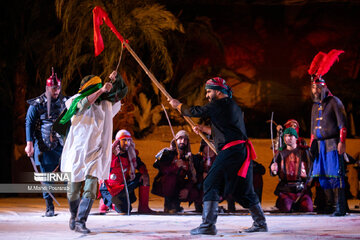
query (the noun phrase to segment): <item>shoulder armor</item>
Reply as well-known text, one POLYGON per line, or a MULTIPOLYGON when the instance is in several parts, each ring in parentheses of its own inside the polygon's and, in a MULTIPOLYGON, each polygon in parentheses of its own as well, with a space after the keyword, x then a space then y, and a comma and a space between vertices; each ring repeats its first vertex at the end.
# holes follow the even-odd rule
POLYGON ((44 93, 39 96, 35 98, 28 100, 27 99, 27 103, 30 105, 34 105, 35 106, 40 104, 44 102, 45 100, 45 93, 44 93))
POLYGON ((65 96, 61 94, 59 94, 59 99, 60 97, 61 101, 65 103, 69 98, 68 96, 65 96))

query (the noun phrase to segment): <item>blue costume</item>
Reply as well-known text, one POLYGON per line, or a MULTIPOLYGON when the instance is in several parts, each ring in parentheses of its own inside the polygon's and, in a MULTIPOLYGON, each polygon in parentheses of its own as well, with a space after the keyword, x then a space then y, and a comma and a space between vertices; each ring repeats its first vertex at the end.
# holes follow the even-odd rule
POLYGON ((59 95, 58 99, 51 102, 51 110, 50 115, 48 118, 47 107, 47 100, 45 93, 37 97, 27 101, 30 105, 27 112, 26 119, 26 141, 30 141, 34 142, 34 156, 36 165, 43 167, 47 165, 55 165, 55 168, 59 163, 59 158, 61 154, 63 143, 63 139, 56 132, 52 131, 52 126, 65 107, 65 102, 67 98, 61 95, 59 95))
MULTIPOLYGON (((25 122, 26 132, 26 142, 34 142, 34 157, 36 165, 40 167, 41 172, 52 172, 58 167, 63 145, 63 141, 59 134, 53 131, 52 130, 52 126, 65 107, 65 101, 68 99, 60 94, 56 100, 52 99, 50 106, 50 113, 48 117, 47 105, 48 99, 45 93, 33 99, 27 101, 30 105, 28 109, 25 122)), ((46 201, 47 207, 47 213, 49 208, 53 209, 52 199, 48 193, 49 192, 43 192, 43 197, 46 201)))
POLYGON ((340 140, 340 129, 344 128, 346 123, 346 119, 344 106, 338 98, 334 96, 329 96, 319 103, 314 103, 312 111, 312 118, 311 131, 318 145, 318 153, 314 160, 312 176, 314 177, 318 177, 321 185, 324 189, 344 188, 344 177, 342 157, 338 155, 337 146, 340 140))
POLYGON ((314 58, 308 71, 312 78, 312 90, 313 104, 311 118, 311 151, 314 155, 314 159, 312 177, 317 177, 321 186, 324 190, 327 200, 326 205, 332 207, 334 199, 336 204, 336 209, 333 216, 344 216, 346 213, 346 203, 344 191, 344 165, 343 156, 339 154, 345 152, 346 128, 346 116, 345 109, 341 101, 336 97, 332 95, 327 86, 323 77, 338 58, 338 56, 345 51, 333 49, 328 53, 319 52, 314 58))

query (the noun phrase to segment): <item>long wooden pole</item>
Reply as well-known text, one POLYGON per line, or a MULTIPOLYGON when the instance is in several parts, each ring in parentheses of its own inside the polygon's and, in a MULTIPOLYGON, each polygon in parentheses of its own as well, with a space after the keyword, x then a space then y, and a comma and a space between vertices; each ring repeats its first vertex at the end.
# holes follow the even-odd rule
MULTIPOLYGON (((173 99, 170 95, 166 90, 159 82, 155 77, 149 70, 138 56, 126 41, 123 42, 123 43, 126 48, 139 64, 152 81, 159 89, 164 95, 167 99, 171 100, 173 99)), ((211 149, 217 154, 217 152, 214 146, 207 138, 202 132, 199 132, 200 137, 204 140, 211 149)), ((192 128, 196 126, 196 125, 191 118, 186 116, 182 115, 184 118, 192 128)), ((181 112, 182 111, 178 110, 180 113, 181 115, 181 112)))

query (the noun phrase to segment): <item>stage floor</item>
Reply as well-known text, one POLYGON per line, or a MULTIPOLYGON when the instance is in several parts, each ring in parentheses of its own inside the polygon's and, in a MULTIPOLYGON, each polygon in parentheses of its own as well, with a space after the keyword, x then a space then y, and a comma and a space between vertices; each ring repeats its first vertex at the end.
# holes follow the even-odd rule
MULTIPOLYGON (((237 233, 243 228, 249 227, 252 223, 251 217, 240 209, 239 205, 235 206, 240 210, 234 214, 220 214, 217 225, 218 235, 214 236, 191 236, 188 231, 201 223, 201 216, 192 212, 193 208, 182 205, 185 209, 185 214, 179 215, 166 215, 161 213, 153 215, 141 215, 136 213, 137 202, 130 216, 117 214, 113 210, 105 215, 98 215, 98 199, 94 204, 86 225, 93 233, 85 235, 71 231, 68 227, 69 214, 66 198, 58 197, 61 206, 56 208, 57 217, 43 217, 45 204, 42 198, 0 198, 0 239, 7 239, 118 239, 135 240, 155 239, 278 239, 360 239, 360 213, 351 213, 344 217, 332 217, 328 215, 304 214, 299 215, 291 214, 287 215, 270 213, 273 209, 273 203, 268 202, 263 204, 267 218, 269 233, 237 233)), ((155 199, 150 202, 151 209, 162 212, 162 199, 155 199)), ((355 206, 360 204, 360 200, 351 200, 349 204, 350 208, 356 210, 355 206)))

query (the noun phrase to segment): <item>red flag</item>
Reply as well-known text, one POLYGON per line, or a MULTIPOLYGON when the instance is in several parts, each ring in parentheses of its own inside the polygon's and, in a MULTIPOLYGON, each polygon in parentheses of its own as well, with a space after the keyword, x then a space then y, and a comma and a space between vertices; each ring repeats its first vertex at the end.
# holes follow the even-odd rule
POLYGON ((109 26, 112 31, 123 44, 124 39, 118 31, 117 31, 115 27, 110 20, 107 14, 101 7, 97 6, 93 9, 93 15, 94 35, 94 36, 95 57, 99 55, 104 49, 104 45, 100 30, 100 27, 103 23, 103 19, 108 26, 109 26))

